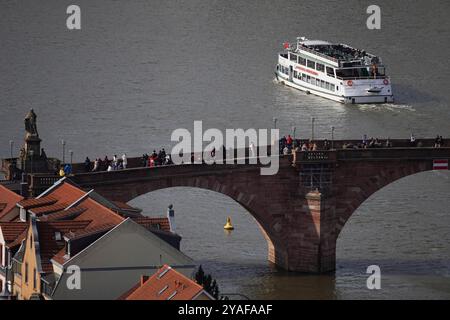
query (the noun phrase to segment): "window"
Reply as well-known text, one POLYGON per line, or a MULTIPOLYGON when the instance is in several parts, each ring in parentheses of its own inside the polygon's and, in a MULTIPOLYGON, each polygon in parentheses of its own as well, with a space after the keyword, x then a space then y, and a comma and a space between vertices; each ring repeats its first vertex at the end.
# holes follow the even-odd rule
POLYGON ((310 83, 311 82, 311 78, 308 74, 307 76, 307 82, 310 83))
POLYGON ((325 88, 325 81, 323 80, 321 80, 320 86, 323 88, 325 88))
POLYGON ((294 77, 297 78, 297 71, 294 71, 294 77))
POLYGON ((306 59, 302 57, 299 56, 298 59, 298 63, 305 66, 306 64, 306 59))
POLYGON ((313 61, 307 60, 307 67, 313 69, 315 69, 315 62, 313 61))
POLYGON ((334 77, 334 72, 333 68, 329 67, 326 67, 326 71, 328 76, 333 77, 334 77))
POLYGON ((302 81, 306 82, 307 81, 306 74, 302 73, 302 81))
POLYGON ((25 263, 25 283, 28 283, 28 263, 25 263))
POLYGON ((330 83, 326 82, 325 85, 327 90, 330 90, 330 83))
POLYGON ((323 72, 324 72, 325 68, 326 67, 322 64, 318 63, 316 65, 316 70, 323 72))
POLYGON ((34 268, 33 271, 33 288, 36 289, 37 285, 36 287, 37 279, 37 275, 36 268, 34 268))
POLYGON ((297 55, 292 53, 290 53, 290 60, 296 62, 297 62, 297 55))
MULTIPOLYGON (((330 89, 331 91, 335 91, 335 85, 334 84, 330 84, 330 89)), ((338 91, 338 86, 337 89, 338 91)))

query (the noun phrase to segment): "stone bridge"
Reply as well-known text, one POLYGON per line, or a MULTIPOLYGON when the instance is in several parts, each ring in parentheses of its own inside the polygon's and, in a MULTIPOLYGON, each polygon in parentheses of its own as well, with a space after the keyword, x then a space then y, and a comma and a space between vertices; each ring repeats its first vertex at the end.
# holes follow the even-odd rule
MULTIPOLYGON (((304 272, 326 272, 335 270, 336 254, 336 242, 340 232, 355 210, 371 195, 385 186, 399 179, 416 173, 434 169, 434 164, 438 162, 448 163, 450 156, 450 147, 433 148, 433 140, 420 141, 412 147, 408 140, 391 140, 392 148, 342 149, 343 142, 335 141, 333 150, 320 151, 296 152, 290 155, 280 157, 280 167, 277 175, 267 176, 260 175, 260 164, 229 164, 225 165, 189 164, 154 167, 136 167, 118 171, 105 172, 76 173, 70 178, 82 187, 95 190, 110 199, 127 202, 141 195, 160 189, 182 186, 207 189, 227 195, 245 208, 257 221, 268 243, 268 259, 286 270, 304 272)), ((30 177, 31 188, 40 188, 55 181, 58 177, 34 175, 30 177)), ((449 145, 450 141, 446 140, 444 145, 449 145)))

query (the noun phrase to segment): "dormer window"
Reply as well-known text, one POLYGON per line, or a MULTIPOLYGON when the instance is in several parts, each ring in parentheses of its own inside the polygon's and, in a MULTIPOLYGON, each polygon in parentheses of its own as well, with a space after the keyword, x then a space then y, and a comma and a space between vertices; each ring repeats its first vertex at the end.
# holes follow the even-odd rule
POLYGON ((57 231, 55 233, 55 240, 57 241, 61 241, 62 239, 62 237, 61 232, 57 231))

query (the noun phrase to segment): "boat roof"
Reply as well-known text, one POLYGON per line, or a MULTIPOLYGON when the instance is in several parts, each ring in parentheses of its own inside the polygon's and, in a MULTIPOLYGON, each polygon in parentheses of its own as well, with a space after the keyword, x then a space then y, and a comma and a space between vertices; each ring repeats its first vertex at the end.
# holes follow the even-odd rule
POLYGON ((306 41, 301 41, 302 44, 306 46, 310 46, 323 45, 332 45, 332 43, 330 42, 319 40, 304 40, 306 41))
POLYGON ((356 65, 362 65, 381 64, 381 59, 378 57, 363 50, 355 48, 345 44, 337 43, 333 43, 321 40, 310 40, 300 36, 297 40, 297 47, 293 50, 296 52, 303 50, 330 60, 339 64, 347 62, 356 65))

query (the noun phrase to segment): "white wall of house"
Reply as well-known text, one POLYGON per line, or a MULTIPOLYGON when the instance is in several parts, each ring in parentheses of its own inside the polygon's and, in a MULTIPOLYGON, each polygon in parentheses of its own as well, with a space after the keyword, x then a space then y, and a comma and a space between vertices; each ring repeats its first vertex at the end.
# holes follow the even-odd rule
MULTIPOLYGON (((2 232, 1 227, 0 230, 0 268, 1 268, 6 271, 5 268, 7 264, 7 258, 6 254, 7 252, 5 246, 5 241, 2 232)), ((2 295, 5 293, 6 283, 6 277, 0 271, 0 295, 2 295)))

